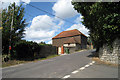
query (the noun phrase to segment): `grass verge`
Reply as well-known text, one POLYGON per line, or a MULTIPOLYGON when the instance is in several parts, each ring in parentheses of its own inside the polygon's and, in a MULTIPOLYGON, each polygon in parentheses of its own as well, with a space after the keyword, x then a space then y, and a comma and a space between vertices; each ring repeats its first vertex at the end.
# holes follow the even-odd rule
POLYGON ((111 66, 118 67, 118 64, 114 64, 109 62, 102 61, 97 57, 93 57, 92 60, 97 62, 97 64, 103 64, 111 66))
POLYGON ((45 58, 42 58, 34 60, 35 61, 37 61, 49 59, 54 57, 61 56, 59 55, 51 55, 45 58))
POLYGON ((33 62, 44 60, 48 59, 59 56, 60 55, 51 55, 45 58, 42 58, 36 59, 32 61, 26 61, 14 60, 10 60, 7 62, 2 62, 2 67, 7 67, 20 64, 24 63, 33 62))
POLYGON ((7 67, 20 64, 29 62, 31 61, 26 61, 14 60, 10 60, 7 62, 2 62, 2 67, 7 67))

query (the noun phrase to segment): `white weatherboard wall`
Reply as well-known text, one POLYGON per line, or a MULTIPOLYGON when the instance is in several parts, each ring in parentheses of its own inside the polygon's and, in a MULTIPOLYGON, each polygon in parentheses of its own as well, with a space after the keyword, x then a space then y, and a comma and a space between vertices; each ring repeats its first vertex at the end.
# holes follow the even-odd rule
POLYGON ((76 44, 64 44, 65 47, 71 47, 76 46, 76 44))

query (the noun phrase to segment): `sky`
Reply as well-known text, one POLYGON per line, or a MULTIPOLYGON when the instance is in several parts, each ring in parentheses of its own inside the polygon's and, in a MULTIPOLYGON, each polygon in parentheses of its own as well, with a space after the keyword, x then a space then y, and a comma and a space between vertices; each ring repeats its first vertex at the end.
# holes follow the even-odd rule
POLYGON ((52 44, 52 37, 56 36, 58 34, 63 31, 75 29, 77 29, 81 32, 87 36, 89 36, 89 30, 81 23, 82 19, 82 15, 79 13, 74 9, 72 3, 71 5, 71 0, 54 0, 54 2, 47 0, 41 0, 34 2, 31 0, 0 0, 0 6, 1 4, 0 8, 7 8, 7 6, 11 3, 16 2, 16 5, 20 5, 22 2, 22 1, 26 2, 23 4, 23 7, 25 7, 25 14, 24 19, 26 19, 26 23, 29 23, 27 27, 26 25, 25 31, 25 35, 24 39, 28 41, 33 41, 39 43, 42 41, 47 43, 48 44, 52 44), (3 2, 5 3, 2 3, 3 2), (33 6, 35 7, 32 7, 33 6))

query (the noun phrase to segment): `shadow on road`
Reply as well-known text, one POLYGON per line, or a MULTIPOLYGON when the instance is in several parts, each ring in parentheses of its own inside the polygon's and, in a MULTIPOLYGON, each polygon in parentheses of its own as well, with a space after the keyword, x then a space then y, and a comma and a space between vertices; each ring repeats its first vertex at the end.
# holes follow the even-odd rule
POLYGON ((92 51, 90 55, 86 56, 90 58, 96 57, 99 57, 98 52, 94 51, 92 51))

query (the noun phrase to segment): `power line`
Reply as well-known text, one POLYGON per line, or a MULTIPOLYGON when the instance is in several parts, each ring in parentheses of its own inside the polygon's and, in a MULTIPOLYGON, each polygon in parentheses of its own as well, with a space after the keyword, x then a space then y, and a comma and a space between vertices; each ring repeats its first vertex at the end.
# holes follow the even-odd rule
MULTIPOLYGON (((45 22, 44 22, 42 20, 42 22, 47 24, 51 26, 54 26, 50 24, 49 23, 45 22)), ((35 16, 29 15, 31 14, 26 13, 28 16, 33 17, 35 16)), ((40 19, 36 19, 39 20, 40 22, 40 19)))
MULTIPOLYGON (((30 4, 26 3, 28 5, 32 7, 45 13, 49 13, 48 14, 56 17, 63 20, 72 24, 76 24, 76 23, 69 21, 58 16, 56 16, 53 14, 49 12, 39 8, 30 4)), ((24 1, 23 3, 25 3, 24 1)))
MULTIPOLYGON (((51 24, 50 24, 46 22, 42 21, 42 22, 47 24, 51 26, 56 26, 51 24)), ((28 16, 33 17, 35 16, 28 14, 30 13, 26 13, 28 16)), ((42 20, 38 19, 36 20, 40 21, 42 20)), ((62 29, 61 27, 61 31, 65 31, 62 29)))

